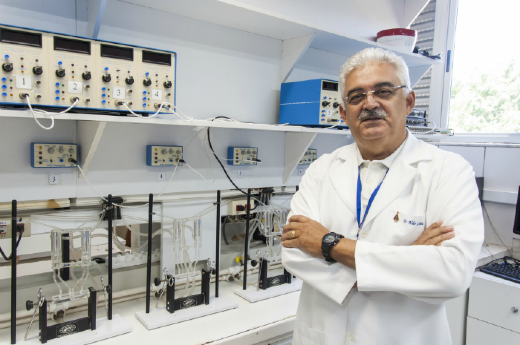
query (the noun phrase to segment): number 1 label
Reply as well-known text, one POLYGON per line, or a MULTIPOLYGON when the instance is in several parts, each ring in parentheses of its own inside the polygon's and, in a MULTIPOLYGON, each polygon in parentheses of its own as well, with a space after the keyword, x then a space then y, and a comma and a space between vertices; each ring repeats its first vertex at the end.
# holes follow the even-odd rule
POLYGON ((21 89, 32 89, 32 78, 29 76, 17 75, 16 78, 16 88, 21 89))

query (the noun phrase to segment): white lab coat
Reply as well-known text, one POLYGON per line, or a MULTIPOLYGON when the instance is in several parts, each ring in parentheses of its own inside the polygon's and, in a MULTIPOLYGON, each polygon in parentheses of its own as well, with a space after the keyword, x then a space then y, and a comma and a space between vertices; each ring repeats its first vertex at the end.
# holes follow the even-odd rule
MULTIPOLYGON (((321 259, 312 257, 299 249, 282 248, 282 260, 286 269, 304 281, 299 303, 294 333, 293 345, 338 345, 351 344, 374 345, 450 345, 451 338, 443 301, 460 296, 469 287, 484 237, 484 224, 473 170, 469 163, 458 155, 444 151, 423 142, 408 133, 409 137, 402 150, 393 163, 368 214, 356 247, 356 271, 339 263, 330 264, 321 259), (410 246, 425 229, 437 220, 444 220, 446 225, 454 225, 455 237, 439 246, 410 246), (399 211, 399 222, 393 221, 399 211), (352 287, 357 280, 357 289, 352 287)), ((330 231, 338 233, 350 239, 356 239, 357 230, 356 211, 356 194, 358 170, 355 143, 321 157, 309 167, 291 204, 291 215, 304 215, 323 224, 330 231)))

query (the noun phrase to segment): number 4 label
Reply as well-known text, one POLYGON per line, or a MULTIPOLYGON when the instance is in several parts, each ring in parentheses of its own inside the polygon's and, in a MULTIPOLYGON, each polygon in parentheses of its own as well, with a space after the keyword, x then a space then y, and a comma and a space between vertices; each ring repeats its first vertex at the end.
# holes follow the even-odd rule
POLYGON ((162 90, 154 89, 152 89, 151 95, 151 99, 154 100, 162 100, 162 90))

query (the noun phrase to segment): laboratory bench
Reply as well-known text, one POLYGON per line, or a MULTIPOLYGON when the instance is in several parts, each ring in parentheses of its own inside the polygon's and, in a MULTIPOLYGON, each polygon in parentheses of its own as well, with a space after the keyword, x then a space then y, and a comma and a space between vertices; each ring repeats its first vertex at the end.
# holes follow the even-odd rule
MULTIPOLYGON (((234 289, 241 289, 241 283, 220 282, 220 296, 226 297, 238 303, 239 308, 159 328, 150 331, 135 317, 135 313, 145 309, 145 297, 115 304, 113 308, 114 315, 118 314, 133 328, 132 332, 98 342, 100 344, 110 344, 141 345, 151 341, 158 343, 172 342, 178 345, 207 344, 245 345, 250 344, 272 344, 289 344, 290 340, 277 342, 271 340, 289 338, 294 326, 300 292, 294 292, 254 303, 250 303, 234 293, 234 289)), ((484 340, 492 336, 499 336, 505 339, 520 339, 520 323, 509 327, 503 322, 515 322, 519 315, 510 311, 515 304, 520 309, 520 286, 506 281, 477 272, 468 293, 458 298, 447 302, 446 307, 454 345, 463 345, 467 320, 467 344, 490 344, 484 340), (469 310, 466 315, 466 308, 469 304, 469 310), (502 312, 509 313, 505 317, 502 312), (505 310, 499 310, 503 305, 505 310)), ((501 245, 487 244, 482 247, 479 257, 478 266, 509 254, 509 250, 501 245)), ((29 324, 24 324, 17 327, 17 343, 24 344, 23 337, 29 324)), ((0 344, 9 344, 10 328, 0 330, 0 344)), ((34 323, 29 338, 37 337, 38 325, 34 323)), ((105 313, 104 308, 98 308, 97 315, 101 318, 105 313)), ((152 298, 151 307, 155 308, 155 299, 152 298)), ((212 283, 212 295, 215 288, 212 283)))

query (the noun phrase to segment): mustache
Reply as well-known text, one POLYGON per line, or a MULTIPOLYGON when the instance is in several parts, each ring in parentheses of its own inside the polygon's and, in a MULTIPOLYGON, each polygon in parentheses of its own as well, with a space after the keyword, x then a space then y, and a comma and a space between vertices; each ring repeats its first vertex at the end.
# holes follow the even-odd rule
POLYGON ((383 109, 379 108, 369 110, 367 109, 362 110, 358 118, 360 121, 364 121, 368 118, 374 118, 372 117, 380 118, 384 118, 388 117, 388 115, 383 109))

